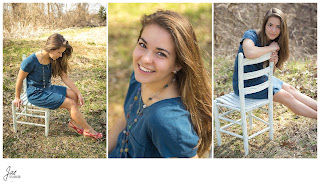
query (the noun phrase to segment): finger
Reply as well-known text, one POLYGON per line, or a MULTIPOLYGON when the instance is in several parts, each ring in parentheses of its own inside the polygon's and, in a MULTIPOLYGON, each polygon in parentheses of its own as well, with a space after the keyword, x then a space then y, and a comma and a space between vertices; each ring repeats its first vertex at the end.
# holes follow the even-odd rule
POLYGON ((82 97, 81 101, 81 105, 84 105, 84 101, 82 97))

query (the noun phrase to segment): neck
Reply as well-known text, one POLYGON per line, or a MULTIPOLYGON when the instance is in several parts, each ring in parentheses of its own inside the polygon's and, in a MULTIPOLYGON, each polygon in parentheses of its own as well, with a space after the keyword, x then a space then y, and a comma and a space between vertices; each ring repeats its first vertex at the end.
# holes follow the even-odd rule
POLYGON ((49 53, 45 50, 41 50, 40 53, 42 53, 43 60, 48 61, 50 61, 49 57, 50 59, 49 53))
POLYGON ((174 78, 174 76, 169 76, 169 77, 162 81, 150 83, 143 84, 141 85, 142 89, 143 90, 147 90, 149 92, 154 92, 154 93, 162 90, 164 86, 171 83, 174 78))
POLYGON ((150 83, 141 85, 142 91, 141 89, 141 94, 143 102, 149 106, 152 104, 161 100, 176 97, 180 96, 179 95, 177 88, 177 86, 176 81, 174 81, 172 80, 176 77, 172 76, 171 77, 167 79, 160 82, 150 84, 150 83), (151 96, 153 100, 149 101, 149 99, 151 96), (164 88, 167 84, 169 86, 165 88, 164 88))

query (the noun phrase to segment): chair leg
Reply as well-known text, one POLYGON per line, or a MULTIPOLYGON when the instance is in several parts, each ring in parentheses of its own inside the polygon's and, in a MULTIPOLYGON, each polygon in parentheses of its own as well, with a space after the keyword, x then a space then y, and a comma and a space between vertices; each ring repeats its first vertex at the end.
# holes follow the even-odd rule
POLYGON ((16 116, 16 105, 15 107, 14 102, 12 102, 12 108, 13 122, 13 127, 15 134, 17 131, 16 116))
POLYGON ((272 140, 273 138, 273 102, 270 102, 269 104, 269 108, 267 109, 269 109, 268 113, 269 119, 269 128, 270 126, 269 133, 269 139, 272 140))
POLYGON ((249 126, 250 131, 252 128, 252 121, 253 123, 252 117, 253 119, 252 115, 252 111, 250 111, 248 112, 249 126))
POLYGON ((220 122, 218 118, 218 113, 219 115, 218 110, 218 108, 216 104, 216 100, 214 100, 214 116, 215 120, 214 118, 215 121, 216 135, 218 146, 221 146, 221 134, 219 130, 220 130, 220 122))
POLYGON ((245 155, 248 155, 249 151, 248 137, 247 130, 246 116, 245 112, 241 112, 241 118, 242 128, 243 140, 245 155))
POLYGON ((45 136, 47 137, 48 136, 49 128, 49 124, 50 114, 50 110, 49 109, 45 109, 45 136))

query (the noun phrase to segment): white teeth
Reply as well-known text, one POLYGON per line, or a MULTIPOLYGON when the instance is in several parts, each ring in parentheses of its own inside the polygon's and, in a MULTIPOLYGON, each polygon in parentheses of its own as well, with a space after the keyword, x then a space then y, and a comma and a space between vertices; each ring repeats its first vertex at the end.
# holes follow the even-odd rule
POLYGON ((145 72, 151 72, 153 71, 149 70, 146 68, 140 65, 140 69, 145 72))

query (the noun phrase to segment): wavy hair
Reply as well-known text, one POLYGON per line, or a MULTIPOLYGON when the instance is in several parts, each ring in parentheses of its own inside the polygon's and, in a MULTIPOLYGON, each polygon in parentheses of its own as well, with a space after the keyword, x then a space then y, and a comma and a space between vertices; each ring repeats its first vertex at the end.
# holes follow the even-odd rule
POLYGON ((144 15, 141 19, 142 27, 138 38, 140 38, 143 31, 146 26, 152 24, 156 24, 168 31, 172 37, 175 45, 176 59, 176 63, 181 66, 181 70, 178 71, 176 75, 176 79, 181 96, 182 101, 186 108, 190 113, 192 124, 199 138, 198 143, 196 147, 198 148, 197 152, 200 157, 207 151, 210 149, 212 141, 212 95, 211 82, 209 78, 207 70, 206 70, 200 54, 200 50, 194 30, 190 22, 185 18, 176 12, 165 10, 160 10, 150 15, 144 15))
POLYGON ((289 57, 289 36, 286 18, 283 12, 279 9, 275 8, 271 8, 265 15, 264 17, 262 26, 260 32, 258 33, 259 37, 260 45, 265 46, 269 45, 272 41, 267 41, 269 40, 265 32, 265 27, 269 18, 271 17, 275 17, 280 19, 280 35, 273 41, 277 41, 280 48, 278 52, 279 59, 277 64, 276 65, 277 68, 281 69, 285 61, 287 61, 289 57))
POLYGON ((50 58, 50 59, 52 66, 52 76, 55 77, 58 75, 61 76, 63 72, 67 74, 70 70, 70 68, 68 62, 68 61, 71 57, 73 50, 72 46, 69 43, 61 34, 55 33, 54 32, 47 40, 44 49, 45 50, 48 52, 59 49, 59 48, 64 47, 67 49, 63 52, 62 57, 59 58, 53 62, 54 60, 50 58))

